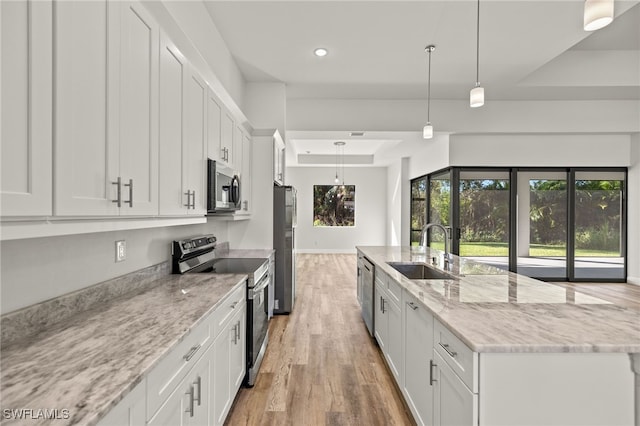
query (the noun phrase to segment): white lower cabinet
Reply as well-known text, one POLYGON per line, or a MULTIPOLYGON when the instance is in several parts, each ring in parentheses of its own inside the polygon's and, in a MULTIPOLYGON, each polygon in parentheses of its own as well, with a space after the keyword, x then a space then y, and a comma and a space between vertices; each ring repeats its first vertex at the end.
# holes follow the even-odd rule
POLYGON ((124 398, 104 417, 99 421, 98 426, 136 426, 145 424, 145 400, 146 380, 143 379, 140 383, 136 385, 132 391, 124 398))
POLYGON ((99 426, 141 426, 146 424, 155 426, 222 425, 226 419, 234 399, 243 381, 246 370, 246 292, 244 283, 227 295, 212 312, 182 339, 180 343, 161 360, 132 391, 99 421, 99 426))
POLYGON ((403 307, 404 319, 404 345, 403 349, 404 361, 404 383, 403 394, 417 424, 422 425, 433 425, 433 412, 432 408, 433 392, 432 369, 433 359, 433 315, 412 296, 405 290, 403 307))
POLYGON ((242 382, 246 371, 245 354, 245 309, 240 309, 227 324, 226 331, 221 332, 213 345, 214 351, 213 391, 212 420, 211 424, 222 425, 230 409, 238 389, 242 382))
POLYGON ((397 383, 401 386, 403 381, 402 371, 403 373, 402 316, 401 311, 392 292, 388 290, 388 283, 389 278, 383 273, 378 273, 376 269, 376 293, 374 296, 375 305, 374 318, 375 335, 377 340, 397 383))
POLYGON ((177 426, 196 425, 207 426, 211 423, 209 418, 210 406, 210 389, 212 356, 214 349, 212 345, 196 363, 190 373, 183 379, 153 418, 149 421, 148 425, 168 425, 177 426))
POLYGON ((473 393, 454 372, 437 352, 433 351, 434 365, 433 410, 434 425, 439 426, 469 426, 478 424, 478 395, 473 393))

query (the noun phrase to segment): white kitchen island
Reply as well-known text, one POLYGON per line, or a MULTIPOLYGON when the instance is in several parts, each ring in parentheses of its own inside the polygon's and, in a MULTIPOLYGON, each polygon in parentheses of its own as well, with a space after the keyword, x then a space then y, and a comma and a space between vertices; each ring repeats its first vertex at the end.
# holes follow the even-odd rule
POLYGON ((445 270, 442 251, 418 247, 360 247, 357 251, 375 264, 374 315, 374 333, 392 373, 417 423, 429 425, 637 425, 638 396, 631 362, 640 352, 640 312, 571 290, 454 256, 452 264, 445 270), (445 279, 409 279, 387 263, 428 263, 431 268, 449 274, 445 279))

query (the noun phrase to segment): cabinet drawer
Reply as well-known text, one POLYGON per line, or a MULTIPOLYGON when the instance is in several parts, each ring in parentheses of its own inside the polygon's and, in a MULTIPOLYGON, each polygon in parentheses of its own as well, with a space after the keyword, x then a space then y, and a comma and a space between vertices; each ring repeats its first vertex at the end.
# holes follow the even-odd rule
POLYGON ((457 337, 438 321, 434 322, 434 348, 451 368, 474 393, 478 393, 477 382, 474 375, 477 370, 477 353, 475 353, 469 348, 457 337))
POLYGON ((246 298, 246 285, 241 285, 226 298, 221 303, 212 314, 209 321, 212 327, 212 337, 215 339, 221 331, 225 330, 225 325, 231 318, 242 306, 242 302, 244 302, 246 298))
POLYGON ((374 272, 375 277, 375 281, 381 283, 384 289, 388 288, 387 287, 388 281, 388 277, 385 273, 381 271, 379 267, 375 269, 375 274, 374 272))
POLYGON ((388 280, 388 285, 387 287, 389 291, 389 296, 399 305, 401 305, 402 289, 402 287, 394 280, 390 278, 388 280))
POLYGON ((211 337, 211 322, 206 320, 195 328, 174 348, 170 352, 159 364, 152 369, 147 378, 147 419, 151 418, 191 369, 206 350, 213 340, 211 337))

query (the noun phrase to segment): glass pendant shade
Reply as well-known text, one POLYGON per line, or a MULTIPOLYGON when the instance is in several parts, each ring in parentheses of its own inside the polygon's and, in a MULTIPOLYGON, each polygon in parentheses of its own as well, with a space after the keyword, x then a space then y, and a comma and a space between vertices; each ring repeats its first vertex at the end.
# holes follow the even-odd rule
POLYGON ((433 138, 433 127, 430 123, 426 123, 428 124, 424 126, 423 131, 423 138, 425 139, 429 139, 433 138))
POLYGON ((336 184, 340 182, 338 177, 337 174, 334 180, 334 181, 336 184))
POLYGON ((471 90, 470 95, 470 107, 480 107, 484 105, 484 88, 478 85, 471 90))
POLYGON ((584 31, 593 31, 604 27, 612 22, 614 14, 614 0, 585 0, 584 7, 584 31))

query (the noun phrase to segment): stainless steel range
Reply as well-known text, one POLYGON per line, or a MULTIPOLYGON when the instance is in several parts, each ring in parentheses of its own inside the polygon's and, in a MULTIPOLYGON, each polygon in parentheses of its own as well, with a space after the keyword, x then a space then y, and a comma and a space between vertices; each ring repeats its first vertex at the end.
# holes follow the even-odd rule
POLYGON ((269 263, 268 259, 256 258, 215 258, 216 238, 212 235, 201 236, 173 242, 172 251, 173 274, 194 273, 243 273, 248 275, 247 286, 247 328, 246 332, 247 340, 246 351, 247 373, 245 377, 245 385, 251 387, 253 386, 265 352, 268 340, 268 319, 269 263))

